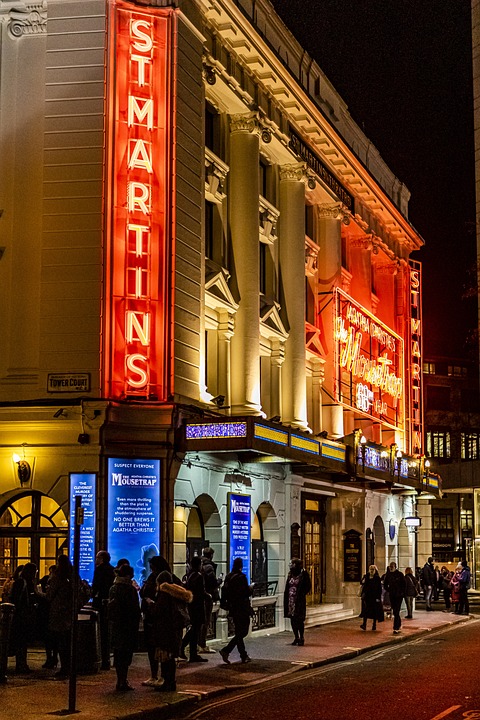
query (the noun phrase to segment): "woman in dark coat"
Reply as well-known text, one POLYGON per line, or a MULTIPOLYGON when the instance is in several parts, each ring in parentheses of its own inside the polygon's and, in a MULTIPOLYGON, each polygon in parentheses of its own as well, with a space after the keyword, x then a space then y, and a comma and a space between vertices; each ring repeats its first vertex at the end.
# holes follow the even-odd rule
POLYGON ((284 617, 289 617, 294 635, 294 640, 291 645, 304 646, 304 627, 306 615, 306 597, 311 589, 311 582, 308 572, 303 568, 302 561, 297 558, 292 558, 290 565, 290 570, 286 582, 284 593, 284 617))
POLYGON ((132 661, 134 652, 137 646, 140 615, 140 610, 138 594, 132 583, 134 569, 128 565, 122 565, 118 570, 114 583, 110 589, 109 594, 108 613, 110 629, 110 640, 114 658, 114 664, 117 676, 116 690, 121 691, 134 690, 127 680, 128 669, 132 661))
POLYGON ((167 692, 176 690, 176 659, 179 655, 182 639, 183 629, 189 621, 187 605, 192 602, 193 596, 192 592, 175 583, 175 577, 167 571, 162 571, 157 578, 157 593, 155 602, 152 607, 153 627, 153 635, 156 648, 157 659, 160 663, 161 674, 164 680, 163 684, 158 683, 153 688, 158 691, 167 692))
POLYGON ((150 668, 150 678, 142 682, 142 685, 149 686, 155 686, 158 681, 159 662, 156 656, 156 650, 154 634, 153 601, 155 600, 157 592, 157 578, 160 573, 164 571, 170 572, 170 568, 166 559, 161 556, 157 555, 149 558, 150 573, 140 589, 141 607, 143 616, 144 634, 144 639, 147 650, 150 668))
POLYGON ((70 635, 72 616, 73 590, 73 567, 67 555, 60 555, 57 559, 57 563, 48 582, 46 592, 46 599, 49 604, 48 623, 48 629, 57 647, 60 660, 60 668, 54 676, 58 679, 65 679, 69 676, 70 668, 70 635))
POLYGON ((362 579, 361 586, 362 584, 362 609, 361 616, 363 620, 361 627, 362 630, 366 630, 366 622, 368 618, 373 620, 372 630, 376 630, 376 622, 383 622, 384 618, 383 608, 381 600, 382 592, 382 585, 378 570, 375 565, 370 565, 368 572, 362 579))

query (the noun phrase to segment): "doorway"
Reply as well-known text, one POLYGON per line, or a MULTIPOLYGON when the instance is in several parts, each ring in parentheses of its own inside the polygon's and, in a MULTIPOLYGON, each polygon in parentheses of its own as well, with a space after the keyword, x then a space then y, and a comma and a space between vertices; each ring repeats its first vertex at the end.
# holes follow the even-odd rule
POLYGON ((0 499, 0 586, 4 583, 6 578, 11 576, 18 565, 33 561, 37 566, 40 578, 47 574, 49 566, 56 563, 57 556, 62 553, 68 553, 68 521, 62 508, 51 498, 36 491, 28 491, 11 494, 0 499))
POLYGON ((307 597, 307 605, 319 605, 325 592, 325 560, 324 556, 325 538, 326 499, 302 494, 302 515, 301 519, 303 550, 303 560, 304 566, 310 576, 312 584, 312 591, 307 597))

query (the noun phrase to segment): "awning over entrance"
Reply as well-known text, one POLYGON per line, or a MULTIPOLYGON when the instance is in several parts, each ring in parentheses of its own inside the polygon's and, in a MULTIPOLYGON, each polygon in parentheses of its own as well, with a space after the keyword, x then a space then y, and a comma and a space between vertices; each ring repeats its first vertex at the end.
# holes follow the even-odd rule
POLYGON ((363 444, 357 443, 353 437, 350 442, 341 443, 327 438, 317 437, 288 426, 253 416, 220 418, 214 417, 185 420, 181 433, 177 440, 177 449, 183 452, 240 453, 244 462, 291 463, 293 472, 314 478, 321 478, 328 474, 333 482, 349 483, 371 489, 395 493, 410 490, 419 494, 426 491, 439 495, 440 487, 439 478, 425 471, 423 459, 404 455, 397 457, 394 450, 368 442, 363 444))

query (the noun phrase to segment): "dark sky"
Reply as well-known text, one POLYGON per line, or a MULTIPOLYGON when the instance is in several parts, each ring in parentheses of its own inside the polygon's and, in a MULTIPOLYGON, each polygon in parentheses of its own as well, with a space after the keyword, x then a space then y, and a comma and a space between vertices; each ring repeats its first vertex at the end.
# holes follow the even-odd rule
POLYGON ((317 62, 347 104, 351 115, 373 142, 390 168, 410 189, 409 219, 425 241, 425 248, 411 257, 423 261, 424 283, 424 339, 426 352, 462 356, 476 352, 476 339, 471 337, 477 323, 476 298, 464 299, 465 287, 475 284, 475 205, 471 49, 470 0, 272 0, 278 13, 301 44, 317 62))

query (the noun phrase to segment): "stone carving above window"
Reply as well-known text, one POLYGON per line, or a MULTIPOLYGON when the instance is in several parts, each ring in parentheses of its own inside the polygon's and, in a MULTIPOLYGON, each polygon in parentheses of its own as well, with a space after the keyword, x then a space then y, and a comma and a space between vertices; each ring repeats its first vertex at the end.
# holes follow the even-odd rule
POLYGON ((276 231, 278 220, 280 215, 280 211, 270 203, 261 195, 259 198, 259 223, 260 241, 272 245, 277 239, 277 235, 276 231))
POLYGON ((226 180, 229 170, 229 166, 227 165, 210 150, 205 147, 205 188, 206 192, 213 196, 216 201, 221 202, 226 196, 224 189, 226 180))

